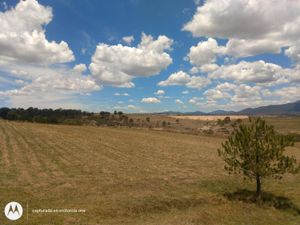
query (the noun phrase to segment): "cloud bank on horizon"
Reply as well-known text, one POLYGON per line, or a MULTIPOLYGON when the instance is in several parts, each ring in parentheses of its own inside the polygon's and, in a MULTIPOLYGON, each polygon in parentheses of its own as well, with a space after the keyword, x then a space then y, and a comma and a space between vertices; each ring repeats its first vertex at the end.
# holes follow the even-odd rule
POLYGON ((178 4, 168 1, 161 3, 155 1, 151 4, 162 4, 154 11, 148 10, 143 1, 123 1, 123 12, 120 13, 118 0, 114 3, 84 3, 80 1, 70 4, 64 4, 49 2, 42 4, 36 0, 22 0, 14 5, 4 2, 0 8, 0 106, 18 107, 63 108, 78 108, 91 111, 120 109, 131 112, 176 111, 191 111, 196 110, 207 111, 219 109, 235 110, 250 107, 299 101, 300 90, 300 0, 268 0, 264 1, 254 0, 207 0, 202 6, 199 1, 178 4), (152 12, 162 16, 157 22, 149 16, 152 12), (110 9, 109 16, 97 11, 110 9))

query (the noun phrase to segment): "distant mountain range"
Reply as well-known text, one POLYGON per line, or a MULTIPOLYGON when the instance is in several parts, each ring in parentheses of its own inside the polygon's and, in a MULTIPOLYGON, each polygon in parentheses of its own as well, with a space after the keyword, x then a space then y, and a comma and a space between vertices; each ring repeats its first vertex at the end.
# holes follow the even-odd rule
POLYGON ((300 115, 300 101, 296 101, 298 102, 284 104, 278 105, 274 105, 264 106, 256 108, 247 108, 238 112, 239 114, 254 115, 266 115, 264 114, 273 115, 296 114, 300 115))
POLYGON ((207 113, 199 111, 191 112, 178 112, 172 111, 157 113, 160 114, 170 114, 175 115, 173 114, 190 115, 300 115, 300 99, 299 101, 292 103, 283 104, 279 105, 271 105, 254 108, 247 108, 240 111, 232 111, 218 110, 207 113))

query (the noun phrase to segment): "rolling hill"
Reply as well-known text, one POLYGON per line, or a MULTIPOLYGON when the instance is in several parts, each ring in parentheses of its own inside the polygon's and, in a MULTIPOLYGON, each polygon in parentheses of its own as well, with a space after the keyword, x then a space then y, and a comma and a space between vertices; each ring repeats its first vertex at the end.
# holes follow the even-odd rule
POLYGON ((170 115, 171 114, 192 115, 300 115, 300 99, 299 101, 292 103, 283 104, 277 105, 273 105, 263 106, 255 108, 247 108, 239 111, 235 111, 217 110, 210 112, 207 113, 199 111, 191 112, 176 112, 172 111, 157 113, 160 114, 166 114, 170 115))
POLYGON ((278 105, 274 105, 264 106, 256 108, 249 108, 239 111, 238 114, 257 115, 267 115, 265 114, 272 115, 300 115, 300 101, 296 101, 298 102, 284 104, 278 105))

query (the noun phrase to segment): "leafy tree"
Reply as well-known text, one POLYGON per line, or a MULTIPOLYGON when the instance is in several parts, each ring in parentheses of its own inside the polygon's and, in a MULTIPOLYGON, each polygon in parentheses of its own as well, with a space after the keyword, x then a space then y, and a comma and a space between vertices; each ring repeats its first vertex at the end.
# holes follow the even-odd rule
POLYGON ((296 166, 297 163, 295 157, 284 155, 285 147, 293 146, 294 142, 291 136, 279 134, 275 131, 273 126, 266 124, 266 122, 260 118, 249 118, 250 124, 248 125, 243 124, 230 136, 226 142, 222 144, 222 149, 218 149, 218 153, 224 160, 226 164, 224 168, 230 173, 241 173, 247 178, 256 180, 256 197, 258 200, 261 196, 261 180, 267 177, 272 177, 276 179, 281 179, 284 173, 293 173, 298 172, 300 166, 296 166))
POLYGON ((222 126, 224 125, 223 120, 219 119, 217 121, 217 125, 222 126))
POLYGON ((228 116, 223 119, 223 124, 227 124, 231 122, 230 116, 229 118, 228 116))
POLYGON ((132 127, 134 125, 134 121, 131 117, 129 120, 129 125, 128 123, 129 127, 132 127))
POLYGON ((9 114, 10 109, 5 107, 6 108, 0 108, 0 117, 4 119, 8 118, 7 117, 8 112, 9 114))
POLYGON ((16 110, 12 110, 8 112, 6 118, 9 120, 18 120, 20 116, 19 115, 17 111, 16 110))
POLYGON ((110 112, 101 111, 100 113, 100 117, 104 118, 108 118, 109 120, 110 112))

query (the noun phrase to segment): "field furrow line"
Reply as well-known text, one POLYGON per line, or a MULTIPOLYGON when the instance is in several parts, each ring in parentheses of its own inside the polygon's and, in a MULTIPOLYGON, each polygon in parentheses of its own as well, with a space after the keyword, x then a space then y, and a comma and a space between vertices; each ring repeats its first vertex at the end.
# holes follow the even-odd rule
POLYGON ((2 154, 3 152, 3 161, 5 164, 5 165, 4 169, 8 171, 9 173, 10 174, 14 176, 17 175, 17 168, 16 161, 14 157, 13 148, 11 141, 11 139, 8 133, 8 124, 2 125, 5 123, 1 123, 3 124, 0 124, 0 128, 4 136, 4 140, 5 144, 4 143, 2 150, 3 148, 2 154))
POLYGON ((31 184, 33 183, 32 176, 32 175, 29 170, 30 166, 31 167, 29 158, 28 157, 25 150, 19 141, 19 136, 13 131, 15 131, 13 125, 11 125, 6 127, 11 140, 14 155, 13 156, 15 160, 16 166, 17 164, 18 178, 18 184, 28 183, 31 184))
POLYGON ((74 140, 69 140, 64 136, 57 134, 61 132, 55 130, 49 129, 47 133, 47 138, 45 135, 41 130, 36 129, 34 134, 35 136, 39 136, 39 139, 46 145, 50 148, 56 151, 59 156, 65 164, 73 165, 76 164, 80 164, 82 163, 82 159, 79 155, 83 153, 85 149, 83 144, 76 144, 74 140))
POLYGON ((3 127, 1 123, 0 124, 0 134, 1 134, 0 138, 1 156, 1 168, 5 169, 9 169, 11 165, 10 164, 8 149, 9 144, 3 127))
POLYGON ((81 149, 77 146, 74 148, 72 148, 77 150, 72 152, 71 147, 74 144, 67 143, 62 137, 58 137, 55 139, 51 138, 41 137, 40 140, 51 149, 56 152, 59 157, 66 166, 72 165, 75 164, 81 164, 82 162, 80 157, 76 156, 76 153, 80 152, 79 149, 81 149), (62 140, 62 144, 61 142, 62 140))
POLYGON ((32 150, 32 145, 29 145, 29 144, 26 140, 24 133, 20 132, 16 127, 12 125, 11 128, 17 143, 17 144, 22 151, 23 152, 23 156, 26 157, 26 169, 29 170, 30 176, 38 180, 39 180, 38 175, 39 174, 43 177, 45 177, 46 174, 42 165, 42 163, 38 158, 35 152, 35 151, 32 150))
POLYGON ((52 148, 48 146, 46 142, 41 140, 45 137, 35 134, 30 128, 26 127, 19 127, 20 133, 24 133, 28 136, 28 140, 31 140, 34 144, 36 146, 35 151, 38 156, 37 157, 43 160, 47 169, 48 174, 54 178, 55 180, 59 177, 64 177, 65 174, 64 169, 66 165, 60 160, 59 156, 55 150, 52 148))
POLYGON ((43 175, 44 177, 45 173, 47 177, 51 177, 52 175, 51 170, 50 172, 49 167, 46 158, 41 155, 40 153, 42 149, 34 140, 27 130, 23 130, 23 132, 21 132, 19 131, 21 126, 18 126, 17 132, 23 139, 26 144, 31 147, 32 151, 33 151, 35 156, 34 157, 39 163, 39 165, 41 169, 41 175, 43 175))

